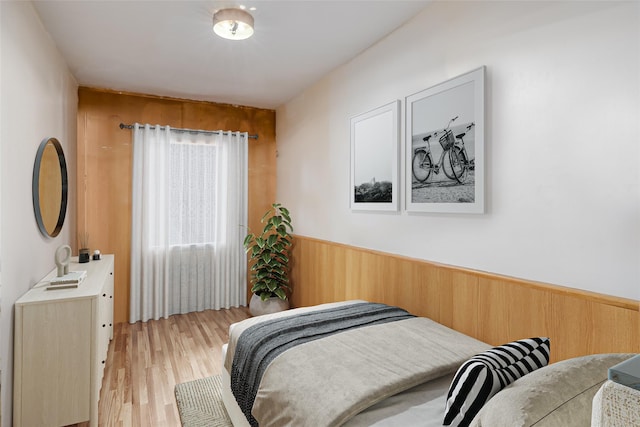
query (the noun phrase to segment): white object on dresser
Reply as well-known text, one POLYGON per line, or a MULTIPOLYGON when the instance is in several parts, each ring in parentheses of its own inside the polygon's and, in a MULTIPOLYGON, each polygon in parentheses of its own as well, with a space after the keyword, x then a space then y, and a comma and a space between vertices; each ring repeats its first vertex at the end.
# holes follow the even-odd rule
POLYGON ((617 427, 621 426, 630 427, 640 427, 640 391, 607 379, 593 398, 591 427, 617 427))
POLYGON ((78 264, 76 256, 70 264, 70 270, 87 270, 87 277, 75 288, 48 290, 49 280, 56 277, 56 269, 15 302, 14 363, 14 426, 58 426, 90 421, 91 427, 98 425, 98 403, 109 342, 113 335, 113 321, 114 255, 103 255, 101 260, 78 264))

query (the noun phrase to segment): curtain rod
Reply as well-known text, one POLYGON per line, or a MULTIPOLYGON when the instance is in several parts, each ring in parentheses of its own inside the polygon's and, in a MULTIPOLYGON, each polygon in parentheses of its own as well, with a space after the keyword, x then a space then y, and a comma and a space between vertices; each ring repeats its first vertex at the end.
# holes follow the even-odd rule
MULTIPOLYGON (((215 131, 199 130, 183 128, 175 128, 171 127, 171 130, 174 131, 188 133, 193 133, 216 134, 228 134, 228 132, 222 131, 215 131)), ((135 125, 120 123, 120 129, 133 129, 135 125)), ((249 134, 247 138, 254 139, 259 139, 257 134, 250 135, 249 134)), ((150 126, 151 129, 155 129, 157 126, 150 126)), ((164 126, 160 126, 160 129, 164 129, 164 126)))

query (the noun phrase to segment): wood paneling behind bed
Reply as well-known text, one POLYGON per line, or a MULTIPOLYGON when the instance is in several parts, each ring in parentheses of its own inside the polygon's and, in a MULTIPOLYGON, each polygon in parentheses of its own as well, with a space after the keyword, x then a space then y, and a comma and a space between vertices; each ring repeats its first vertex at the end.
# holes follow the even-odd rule
POLYGON ((291 300, 293 306, 297 307, 350 299, 362 299, 400 306, 415 314, 431 318, 445 325, 493 345, 498 345, 517 339, 538 336, 551 337, 552 362, 587 354, 617 352, 640 352, 640 318, 638 301, 569 288, 551 285, 433 263, 320 240, 301 236, 295 236, 292 271, 293 294, 291 300))

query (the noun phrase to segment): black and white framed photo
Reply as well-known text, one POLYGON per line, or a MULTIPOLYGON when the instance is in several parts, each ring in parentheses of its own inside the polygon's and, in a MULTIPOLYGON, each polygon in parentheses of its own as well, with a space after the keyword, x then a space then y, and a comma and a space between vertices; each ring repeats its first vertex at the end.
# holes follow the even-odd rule
POLYGON ((399 115, 400 101, 396 100, 368 112, 350 118, 351 154, 351 200, 350 205, 352 210, 387 211, 398 211, 399 207, 398 171, 399 155, 399 115))
POLYGON ((406 108, 405 150, 406 156, 405 171, 406 211, 411 212, 476 213, 484 213, 484 90, 485 66, 474 70, 407 97, 406 108))

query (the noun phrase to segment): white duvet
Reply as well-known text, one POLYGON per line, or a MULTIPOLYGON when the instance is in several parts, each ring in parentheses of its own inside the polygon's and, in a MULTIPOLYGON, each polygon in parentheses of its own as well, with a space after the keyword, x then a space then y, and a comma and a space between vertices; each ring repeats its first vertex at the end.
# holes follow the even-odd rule
MULTIPOLYGON (((453 373, 468 358, 487 349, 488 345, 425 318, 415 318, 349 330, 291 348, 274 359, 265 371, 259 386, 252 412, 261 427, 308 426, 340 426, 352 420, 350 425, 373 425, 365 418, 375 412, 400 415, 407 409, 415 411, 427 411, 423 416, 431 418, 428 411, 437 410, 440 424, 442 411, 434 408, 444 408, 445 380, 436 388, 442 393, 428 401, 431 405, 407 403, 408 395, 393 404, 393 409, 379 402, 420 385, 453 373), (368 415, 362 414, 359 420, 353 418, 369 408, 368 415)), ((269 318, 249 318, 230 329, 230 344, 225 359, 225 369, 229 372, 236 341, 246 327, 269 318)), ((278 316, 291 316, 297 314, 295 309, 278 316)), ((325 306, 317 307, 297 310, 321 309, 325 306)))

